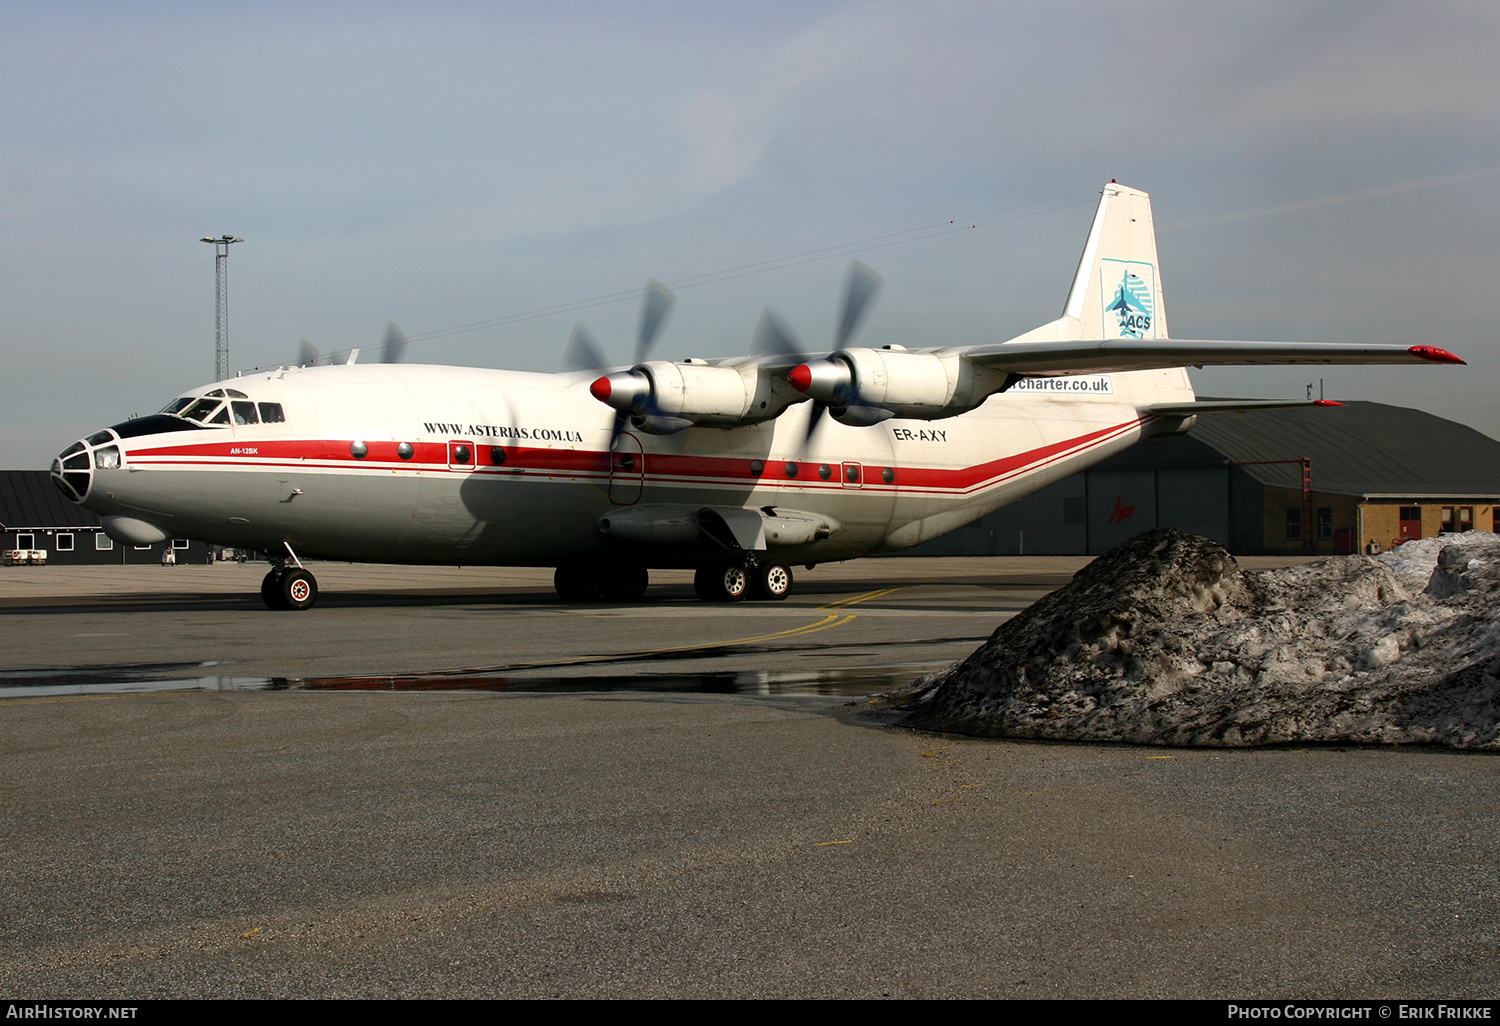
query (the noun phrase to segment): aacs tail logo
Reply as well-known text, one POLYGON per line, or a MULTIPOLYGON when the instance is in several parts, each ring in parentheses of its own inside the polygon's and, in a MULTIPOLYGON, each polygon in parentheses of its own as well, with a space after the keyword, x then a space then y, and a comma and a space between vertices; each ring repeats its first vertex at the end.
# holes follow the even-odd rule
POLYGON ((1124 273, 1111 304, 1106 307, 1106 312, 1114 314, 1118 321, 1120 337, 1144 338, 1151 331, 1151 291, 1144 279, 1127 269, 1124 273))

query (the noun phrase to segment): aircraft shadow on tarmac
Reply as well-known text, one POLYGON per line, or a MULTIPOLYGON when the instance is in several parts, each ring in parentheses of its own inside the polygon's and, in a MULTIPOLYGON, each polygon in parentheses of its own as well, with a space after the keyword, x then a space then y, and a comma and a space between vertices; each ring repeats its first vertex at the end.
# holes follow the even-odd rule
MULTIPOLYGON (((646 604, 699 604, 690 584, 654 585, 639 602, 563 603, 551 589, 529 588, 473 589, 363 589, 344 591, 331 589, 320 593, 316 608, 385 608, 488 605, 542 607, 587 611, 625 608, 646 604)), ((258 594, 185 592, 120 594, 19 599, 0 602, 0 608, 36 615, 112 612, 154 613, 251 610, 271 618, 282 614, 265 608, 258 594)), ((840 597, 885 588, 908 588, 934 584, 987 588, 1002 593, 1015 588, 1056 588, 1072 579, 1063 575, 1037 575, 1024 578, 1006 578, 1002 583, 988 577, 950 578, 941 581, 868 579, 822 583, 811 587, 804 585, 793 604, 781 608, 815 607, 840 597)), ((864 604, 865 608, 948 610, 956 611, 973 610, 970 605, 904 601, 893 596, 864 604)), ((763 603, 751 603, 746 608, 777 608, 763 603)), ((1008 601, 1000 608, 1017 608, 1008 601)))

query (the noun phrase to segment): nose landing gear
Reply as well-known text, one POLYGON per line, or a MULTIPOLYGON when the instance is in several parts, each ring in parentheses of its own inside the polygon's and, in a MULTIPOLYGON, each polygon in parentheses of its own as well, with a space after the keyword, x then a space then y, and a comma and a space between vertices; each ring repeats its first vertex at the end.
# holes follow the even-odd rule
POLYGON ((318 588, 315 577, 305 569, 294 567, 277 567, 268 572, 261 584, 261 598, 268 608, 278 610, 302 610, 311 607, 316 601, 318 588))
POLYGON ((303 610, 312 606, 316 601, 318 589, 315 577, 300 565, 289 545, 285 547, 290 560, 283 556, 264 577, 261 586, 261 597, 267 608, 275 610, 303 610))

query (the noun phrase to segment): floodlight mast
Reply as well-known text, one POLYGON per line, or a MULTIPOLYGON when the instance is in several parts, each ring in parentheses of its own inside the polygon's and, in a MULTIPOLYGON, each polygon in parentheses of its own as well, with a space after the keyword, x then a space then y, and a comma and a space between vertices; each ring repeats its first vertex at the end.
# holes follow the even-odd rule
POLYGON ((229 245, 245 241, 243 239, 226 234, 218 238, 204 237, 200 241, 216 245, 216 339, 215 380, 223 380, 229 377, 227 261, 229 245))

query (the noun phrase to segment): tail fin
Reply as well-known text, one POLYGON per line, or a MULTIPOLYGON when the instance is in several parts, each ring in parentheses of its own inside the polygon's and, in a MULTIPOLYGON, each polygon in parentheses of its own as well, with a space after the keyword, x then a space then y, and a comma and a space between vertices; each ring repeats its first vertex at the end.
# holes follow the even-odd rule
POLYGON ((1130 338, 1165 339, 1168 335, 1149 194, 1112 182, 1105 186, 1061 317, 1012 341, 1026 341, 1130 338))

